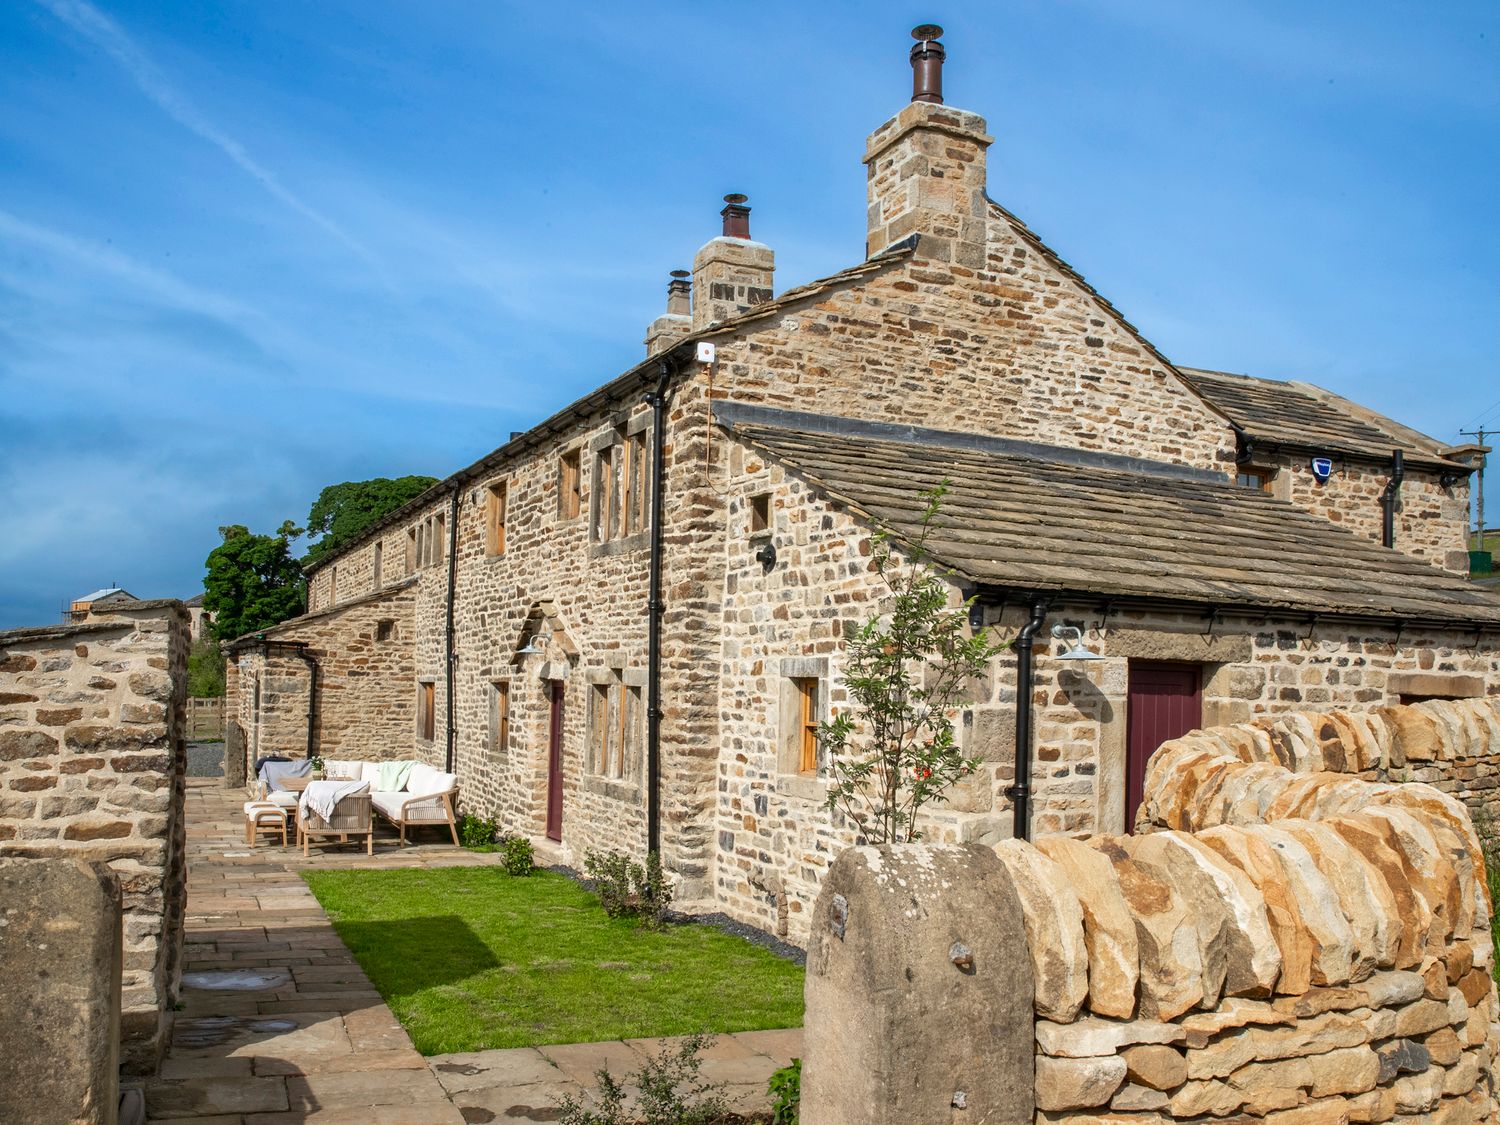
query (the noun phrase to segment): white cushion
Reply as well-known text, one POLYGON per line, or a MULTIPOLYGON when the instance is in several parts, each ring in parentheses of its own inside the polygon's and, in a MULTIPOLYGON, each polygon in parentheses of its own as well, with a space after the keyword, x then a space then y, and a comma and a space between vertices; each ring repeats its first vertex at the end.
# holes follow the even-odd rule
POLYGON ((351 775, 368 782, 373 786, 378 783, 378 773, 379 763, 373 762, 365 762, 361 764, 360 773, 351 775))
POLYGON ((415 763, 407 779, 406 791, 409 796, 421 796, 441 794, 453 788, 457 775, 439 771, 422 763, 415 763))
POLYGON ((268 801, 248 801, 244 803, 244 812, 247 817, 254 816, 275 814, 285 820, 286 810, 281 805, 268 801))
POLYGON ((382 814, 390 818, 399 817, 402 804, 409 799, 409 795, 403 792, 381 791, 376 791, 371 793, 372 806, 382 814))

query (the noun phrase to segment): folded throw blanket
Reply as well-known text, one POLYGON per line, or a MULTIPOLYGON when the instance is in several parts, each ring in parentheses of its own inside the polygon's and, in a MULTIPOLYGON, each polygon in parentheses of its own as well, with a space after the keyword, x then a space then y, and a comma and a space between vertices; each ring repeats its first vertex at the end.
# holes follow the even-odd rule
POLYGON ((412 761, 380 762, 377 768, 377 792, 399 792, 404 790, 408 776, 413 765, 412 761))
POLYGON ((299 799, 299 808, 304 817, 309 810, 314 812, 326 822, 332 818, 336 806, 344 797, 365 792, 369 789, 369 783, 364 781, 314 781, 309 783, 299 799))

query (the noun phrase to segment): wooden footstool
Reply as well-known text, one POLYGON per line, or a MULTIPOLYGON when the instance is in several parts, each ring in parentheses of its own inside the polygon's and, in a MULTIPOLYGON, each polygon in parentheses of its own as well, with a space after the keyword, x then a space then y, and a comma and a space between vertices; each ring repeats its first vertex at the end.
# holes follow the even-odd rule
POLYGON ((273 836, 279 831, 281 838, 281 846, 286 847, 288 843, 287 835, 288 815, 286 808, 271 801, 248 801, 244 805, 246 844, 254 848, 257 835, 261 833, 267 833, 273 836))

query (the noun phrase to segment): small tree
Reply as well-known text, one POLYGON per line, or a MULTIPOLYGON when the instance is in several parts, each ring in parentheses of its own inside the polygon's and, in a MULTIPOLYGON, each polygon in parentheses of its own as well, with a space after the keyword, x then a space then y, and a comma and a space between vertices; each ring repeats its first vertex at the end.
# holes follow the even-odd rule
POLYGON ((301 566, 291 557, 289 541, 302 533, 291 521, 285 521, 275 535, 254 535, 243 524, 219 528, 224 541, 206 559, 204 610, 214 615, 212 630, 216 639, 223 641, 270 627, 302 612, 306 600, 301 566))
POLYGON ((881 527, 875 534, 873 564, 890 593, 881 609, 848 638, 844 682, 854 706, 820 725, 818 737, 834 776, 826 807, 848 815, 868 843, 915 841, 921 836, 914 827, 918 812, 927 803, 945 801, 948 788, 979 765, 963 756, 954 736, 953 713, 967 682, 985 672, 990 660, 1007 646, 991 643, 982 631, 970 632, 967 603, 951 607, 946 572, 928 565, 927 540, 940 525, 938 517, 948 482, 920 494, 925 504, 918 536, 900 549, 904 560, 893 555, 891 531, 881 527))

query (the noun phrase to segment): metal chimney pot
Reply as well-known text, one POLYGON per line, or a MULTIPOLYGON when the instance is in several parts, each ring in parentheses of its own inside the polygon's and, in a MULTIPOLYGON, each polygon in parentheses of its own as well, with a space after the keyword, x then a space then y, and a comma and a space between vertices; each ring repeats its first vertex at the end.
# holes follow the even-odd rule
POLYGON ((750 240, 749 217, 750 209, 747 205, 748 197, 738 193, 724 196, 725 206, 721 212, 723 222, 722 233, 723 237, 750 240))
POLYGON ((913 92, 912 101, 942 104, 942 68, 946 54, 944 45, 937 41, 943 34, 943 29, 934 23, 915 27, 910 34, 918 41, 910 51, 910 59, 913 70, 913 92))

